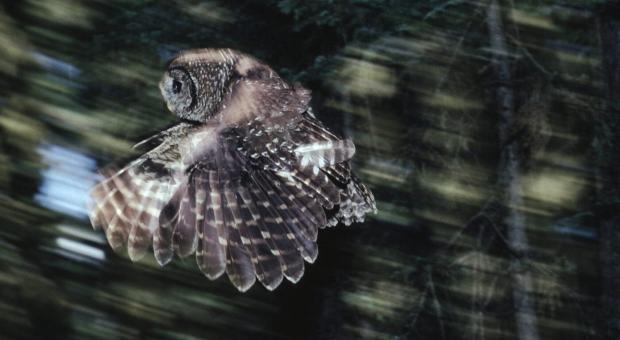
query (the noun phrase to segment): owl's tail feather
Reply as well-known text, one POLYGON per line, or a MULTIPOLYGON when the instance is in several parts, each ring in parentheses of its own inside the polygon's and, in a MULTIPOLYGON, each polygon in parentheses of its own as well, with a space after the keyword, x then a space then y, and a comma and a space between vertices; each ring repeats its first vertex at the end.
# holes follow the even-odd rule
POLYGON ((377 213, 376 205, 374 197, 371 191, 351 172, 351 179, 344 190, 341 193, 341 201, 337 211, 328 221, 327 226, 334 226, 341 222, 348 226, 355 222, 363 222, 367 213, 377 213))

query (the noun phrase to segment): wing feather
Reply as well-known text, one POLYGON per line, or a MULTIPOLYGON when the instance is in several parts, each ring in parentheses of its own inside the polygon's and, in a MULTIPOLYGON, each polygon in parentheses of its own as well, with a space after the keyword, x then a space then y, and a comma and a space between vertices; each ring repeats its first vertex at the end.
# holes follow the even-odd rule
POLYGON ((181 200, 186 197, 187 187, 185 183, 177 190, 170 200, 164 207, 161 212, 159 218, 159 228, 154 232, 153 241, 154 255, 157 262, 162 266, 164 266, 172 260, 174 253, 174 249, 172 241, 173 235, 179 216, 180 211, 179 207, 181 200))
POLYGON ((203 189, 192 186, 184 186, 178 189, 183 194, 178 204, 177 220, 172 233, 172 246, 174 250, 179 257, 186 257, 194 253, 196 249, 198 241, 198 237, 197 233, 200 227, 197 218, 198 211, 196 207, 204 206, 204 198, 206 194, 203 189))
POLYGON ((320 171, 317 166, 311 169, 303 168, 290 170, 288 174, 297 181, 298 185, 302 186, 304 191, 319 201, 321 205, 327 209, 332 209, 334 205, 339 203, 340 199, 340 195, 339 188, 332 182, 329 179, 324 172, 320 171))
POLYGON ((299 160, 301 167, 305 167, 316 166, 321 169, 327 166, 331 166, 348 160, 353 157, 355 150, 354 144, 349 140, 337 140, 335 141, 330 140, 326 141, 317 141, 310 143, 298 145, 294 150, 295 154, 299 160))
MULTIPOLYGON (((302 211, 303 208, 296 203, 294 195, 287 194, 283 188, 284 186, 280 179, 275 176, 271 176, 267 179, 267 174, 260 174, 261 182, 264 187, 268 187, 268 194, 283 221, 282 225, 286 228, 287 238, 296 245, 298 251, 305 260, 312 263, 318 254, 318 249, 316 243, 316 230, 318 230, 318 226, 312 224, 302 211)), ((302 276, 300 275, 297 280, 302 276)))
POLYGON ((224 189, 222 198, 223 204, 223 215, 225 219, 228 232, 228 237, 226 251, 226 272, 234 286, 242 292, 247 291, 254 283, 256 279, 256 273, 248 248, 243 243, 241 239, 240 228, 244 225, 240 217, 237 197, 228 184, 224 189))
POLYGON ((288 226, 292 218, 288 212, 288 207, 284 205, 272 182, 267 181, 263 173, 257 173, 253 176, 258 185, 262 190, 256 193, 256 198, 259 202, 264 208, 262 213, 266 221, 270 222, 268 226, 269 237, 273 239, 277 249, 272 249, 273 254, 282 258, 283 272, 286 278, 292 282, 297 282, 303 274, 304 270, 304 265, 300 250, 301 246, 297 239, 299 232, 295 232, 288 226))
POLYGON ((324 211, 318 203, 308 195, 288 176, 284 177, 272 174, 270 180, 274 183, 281 198, 287 206, 291 207, 291 212, 298 221, 298 226, 301 235, 310 240, 316 241, 318 234, 318 227, 325 223, 326 218, 324 211))
POLYGON ((257 182, 251 191, 252 198, 256 204, 257 209, 260 215, 262 223, 259 223, 261 234, 267 241, 270 246, 272 255, 279 258, 283 275, 288 279, 292 281, 298 276, 300 272, 303 273, 303 262, 294 244, 288 239, 286 230, 283 225, 284 221, 275 208, 272 203, 258 183, 257 182))
POLYGON ((159 190, 159 184, 153 181, 149 181, 143 186, 142 186, 136 196, 140 198, 139 205, 141 208, 131 228, 128 240, 128 255, 132 261, 138 261, 145 255, 150 243, 149 237, 150 237, 152 229, 156 228, 155 221, 158 221, 158 211, 155 206, 157 204, 155 196, 159 190))
POLYGON ((283 281, 282 262, 280 256, 273 256, 272 250, 277 249, 273 243, 271 237, 265 237, 264 231, 265 229, 265 223, 264 219, 260 214, 257 205, 250 192, 246 187, 240 187, 238 191, 238 198, 242 200, 241 210, 245 223, 246 228, 241 228, 241 235, 251 242, 252 247, 249 247, 252 255, 252 260, 255 266, 258 280, 269 290, 275 289, 283 281))
POLYGON ((208 278, 213 280, 222 275, 225 271, 225 249, 219 238, 221 233, 218 230, 223 228, 222 224, 223 222, 220 193, 218 186, 218 175, 216 170, 195 172, 192 176, 192 186, 196 192, 196 201, 192 205, 196 212, 196 224, 198 228, 198 241, 196 253, 196 258, 199 268, 208 278), (196 203, 205 201, 203 205, 196 205, 196 203))
POLYGON ((320 169, 324 172, 332 179, 334 183, 338 185, 342 190, 350 180, 351 176, 350 166, 349 166, 348 162, 344 162, 338 164, 320 169))

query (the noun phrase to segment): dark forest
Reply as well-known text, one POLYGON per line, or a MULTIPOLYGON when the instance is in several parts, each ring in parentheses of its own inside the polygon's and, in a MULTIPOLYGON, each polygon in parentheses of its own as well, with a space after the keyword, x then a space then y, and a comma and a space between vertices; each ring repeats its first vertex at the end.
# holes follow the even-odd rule
POLYGON ((620 3, 615 1, 524 0, 238 0, 137 0, 7 0, 0 2, 0 304, 0 338, 15 339, 481 339, 620 339, 620 3), (136 156, 131 146, 174 121, 157 88, 168 60, 181 50, 206 47, 235 49, 252 55, 272 66, 287 81, 300 83, 312 91, 312 111, 333 131, 354 141, 357 149, 352 167, 376 197, 378 213, 350 226, 341 225, 318 231, 319 256, 296 285, 286 281, 272 293, 259 284, 240 294, 225 277, 210 282, 197 268, 193 258, 177 259, 162 268, 150 254, 137 263, 110 248, 102 231, 91 228, 85 204, 98 169, 106 164, 136 156))

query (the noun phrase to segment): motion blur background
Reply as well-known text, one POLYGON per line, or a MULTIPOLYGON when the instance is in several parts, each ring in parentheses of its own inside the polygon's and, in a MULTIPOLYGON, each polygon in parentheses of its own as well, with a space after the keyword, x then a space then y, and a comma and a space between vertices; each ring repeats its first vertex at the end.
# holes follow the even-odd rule
POLYGON ((602 208, 600 169, 610 149, 605 139, 619 127, 601 124, 606 85, 600 31, 603 1, 331 0, 150 1, 6 0, 0 6, 0 338, 54 338, 361 339, 596 339, 607 336, 607 326, 618 322, 609 303, 604 265, 607 254, 601 242, 602 208), (157 86, 168 59, 183 48, 231 47, 263 59, 289 81, 299 81, 313 91, 313 110, 332 130, 353 138, 357 146, 354 168, 375 194, 379 212, 364 223, 323 230, 319 236, 319 257, 296 286, 286 282, 273 293, 258 285, 242 295, 224 277, 212 282, 201 274, 191 256, 160 268, 151 255, 137 264, 109 249, 102 231, 92 231, 84 205, 98 167, 131 156, 131 145, 175 120, 163 105, 157 86), (518 206, 506 204, 505 155, 508 145, 518 145, 518 206), (502 88, 512 96, 514 121, 508 125, 501 117, 502 88), (514 226, 504 221, 511 214, 521 216, 525 239, 514 247, 514 226), (497 65, 508 65, 509 78, 498 76, 497 65))

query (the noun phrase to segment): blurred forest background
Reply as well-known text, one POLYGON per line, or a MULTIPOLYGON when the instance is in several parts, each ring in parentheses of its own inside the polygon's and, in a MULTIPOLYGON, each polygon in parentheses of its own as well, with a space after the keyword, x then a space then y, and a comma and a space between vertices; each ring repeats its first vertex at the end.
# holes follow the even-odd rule
POLYGON ((610 1, 528 0, 326 0, 154 1, 6 0, 0 3, 0 332, 0 338, 21 339, 118 338, 221 339, 620 339, 620 10, 610 1), (103 232, 91 230, 84 204, 97 167, 131 155, 131 145, 175 120, 164 107, 157 86, 168 59, 183 48, 231 47, 263 59, 289 81, 299 81, 313 91, 313 109, 328 126, 357 142, 356 169, 375 194, 380 212, 365 223, 325 230, 319 234, 319 257, 298 284, 285 283, 273 293, 258 285, 242 295, 225 278, 212 282, 200 273, 191 257, 160 268, 152 257, 135 264, 108 248, 103 232))

